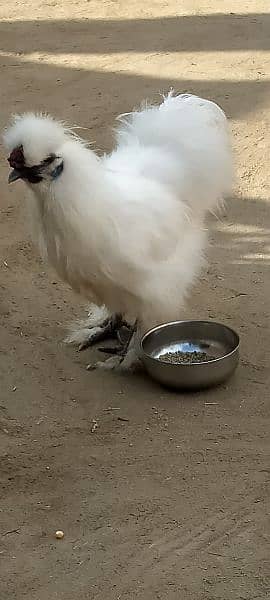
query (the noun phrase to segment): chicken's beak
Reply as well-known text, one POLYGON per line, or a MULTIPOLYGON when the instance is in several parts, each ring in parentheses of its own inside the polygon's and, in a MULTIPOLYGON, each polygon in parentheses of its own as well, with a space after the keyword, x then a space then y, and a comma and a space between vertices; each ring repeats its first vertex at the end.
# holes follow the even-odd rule
POLYGON ((8 183, 11 183, 21 178, 21 175, 19 171, 15 169, 13 169, 10 173, 8 179, 8 183))

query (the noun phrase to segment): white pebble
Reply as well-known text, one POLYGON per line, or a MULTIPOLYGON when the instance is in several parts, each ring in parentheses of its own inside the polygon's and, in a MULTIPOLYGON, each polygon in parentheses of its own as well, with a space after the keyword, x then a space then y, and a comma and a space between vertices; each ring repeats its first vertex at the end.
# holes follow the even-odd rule
POLYGON ((58 530, 57 532, 56 530, 55 537, 58 539, 63 539, 64 535, 64 532, 60 530, 58 530))

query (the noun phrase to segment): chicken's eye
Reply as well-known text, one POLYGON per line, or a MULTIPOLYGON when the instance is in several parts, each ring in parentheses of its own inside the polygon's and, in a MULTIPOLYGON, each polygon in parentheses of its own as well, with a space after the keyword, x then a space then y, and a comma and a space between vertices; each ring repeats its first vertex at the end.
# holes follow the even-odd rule
POLYGON ((51 164, 56 159, 56 155, 54 154, 50 154, 47 158, 42 161, 42 165, 47 166, 51 164))

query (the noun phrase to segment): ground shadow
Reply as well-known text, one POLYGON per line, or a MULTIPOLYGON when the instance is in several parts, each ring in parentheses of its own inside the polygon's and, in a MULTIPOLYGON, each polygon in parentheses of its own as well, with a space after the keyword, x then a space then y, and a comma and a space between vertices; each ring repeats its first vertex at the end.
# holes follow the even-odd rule
POLYGON ((181 70, 178 77, 167 77, 166 68, 157 76, 140 75, 121 71, 119 62, 113 72, 97 71, 96 62, 71 66, 67 58, 65 65, 58 66, 42 62, 42 56, 36 60, 30 53, 63 54, 106 54, 124 52, 154 52, 177 53, 206 51, 267 50, 270 46, 269 30, 270 14, 254 14, 245 15, 224 14, 154 19, 114 20, 51 20, 43 21, 37 20, 6 22, 0 23, 1 70, 3 83, 1 93, 3 106, 6 102, 11 110, 31 109, 52 111, 63 118, 73 118, 80 124, 95 128, 103 124, 100 117, 100 106, 102 101, 104 123, 112 115, 130 110, 146 97, 157 99, 157 94, 173 87, 178 91, 187 91, 213 99, 223 106, 229 117, 236 119, 243 118, 258 107, 262 107, 270 89, 270 82, 264 79, 263 72, 258 73, 255 79, 238 81, 207 78, 203 81, 190 78, 181 70), (81 123, 80 111, 90 113, 87 123, 81 123), (59 102, 55 102, 56 88, 59 92, 59 102), (91 97, 91 115, 89 108, 89 97, 91 97), (46 94, 39 92, 46 89, 46 94))
POLYGON ((2 51, 23 53, 38 52, 44 52, 51 54, 69 51, 75 53, 148 52, 171 52, 222 51, 233 52, 243 50, 270 50, 270 13, 252 13, 247 15, 235 14, 214 14, 142 19, 123 19, 119 20, 87 19, 87 14, 85 20, 37 20, 6 22, 0 23, 0 46, 2 51))
POLYGON ((229 118, 236 119, 243 119, 251 112, 263 106, 270 91, 270 81, 251 81, 209 80, 199 81, 179 76, 179 78, 168 78, 165 73, 155 77, 119 72, 105 72, 94 70, 57 66, 39 63, 28 60, 24 62, 19 58, 1 57, 0 66, 4 84, 1 91, 2 107, 1 115, 2 125, 10 112, 21 112, 25 110, 49 111, 56 116, 66 119, 71 119, 78 124, 96 129, 110 122, 118 114, 127 112, 138 106, 144 98, 156 101, 160 100, 159 93, 167 92, 172 86, 177 92, 190 92, 213 100, 222 106, 229 118), (88 115, 87 120, 81 118, 80 113, 88 115))

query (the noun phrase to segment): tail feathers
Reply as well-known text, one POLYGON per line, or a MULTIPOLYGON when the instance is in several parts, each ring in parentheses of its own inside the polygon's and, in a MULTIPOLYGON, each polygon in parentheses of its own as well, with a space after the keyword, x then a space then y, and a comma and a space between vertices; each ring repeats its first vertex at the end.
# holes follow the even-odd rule
MULTIPOLYGON (((122 117, 122 125, 118 133, 118 142, 121 146, 134 145, 135 141, 143 147, 165 149, 170 163, 165 170, 166 174, 170 173, 171 180, 174 186, 178 187, 178 191, 182 198, 190 207, 194 211, 214 210, 220 200, 231 193, 233 182, 233 172, 229 130, 226 117, 221 108, 213 102, 190 94, 174 95, 172 90, 159 106, 150 106, 146 104, 142 110, 122 117)), ((163 167, 166 162, 165 158, 160 167, 158 178, 162 178, 163 167)))
POLYGON ((168 95, 164 97, 163 102, 159 105, 155 106, 144 103, 140 111, 136 111, 119 117, 119 120, 122 124, 117 133, 118 140, 123 142, 124 137, 126 142, 130 137, 136 137, 140 143, 147 145, 182 143, 186 143, 189 138, 197 137, 199 131, 210 125, 215 126, 222 129, 226 128, 226 118, 224 113, 220 107, 213 102, 205 100, 191 94, 186 94, 174 95, 174 91, 170 91, 168 95))

